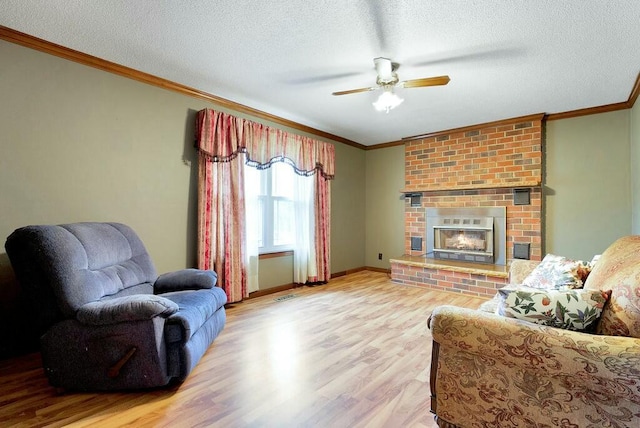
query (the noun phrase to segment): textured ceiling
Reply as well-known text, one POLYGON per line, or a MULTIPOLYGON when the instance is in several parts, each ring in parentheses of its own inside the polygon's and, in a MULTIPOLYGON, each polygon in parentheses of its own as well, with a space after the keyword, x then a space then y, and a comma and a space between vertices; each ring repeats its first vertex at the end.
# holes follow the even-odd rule
POLYGON ((109 0, 0 0, 0 25, 163 78, 366 145, 395 141, 404 137, 538 113, 556 113, 627 101, 640 69, 640 1, 592 0, 469 0, 463 1, 383 0, 252 0, 109 0), (331 92, 375 85, 374 57, 388 57, 401 65, 398 71, 401 80, 447 74, 452 81, 446 86, 398 90, 405 102, 387 114, 375 111, 371 104, 378 91, 332 97, 331 92))

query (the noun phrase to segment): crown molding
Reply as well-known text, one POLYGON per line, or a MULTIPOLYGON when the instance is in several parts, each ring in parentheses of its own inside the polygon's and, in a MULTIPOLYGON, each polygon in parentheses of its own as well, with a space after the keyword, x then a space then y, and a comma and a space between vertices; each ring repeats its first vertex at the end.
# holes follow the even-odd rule
POLYGON ((636 79, 635 83, 633 87, 630 95, 627 101, 629 108, 633 108, 638 97, 640 93, 640 73, 639 73, 636 79))
POLYGON ((316 129, 230 100, 184 85, 90 55, 0 25, 0 39, 104 71, 178 93, 210 102, 222 107, 310 134, 364 150, 374 150, 402 145, 407 141, 438 136, 455 132, 463 132, 491 126, 497 126, 530 120, 556 120, 614 111, 632 108, 640 94, 640 72, 637 77, 627 102, 623 102, 558 113, 532 115, 441 131, 402 138, 400 141, 396 141, 367 146, 345 138, 316 129))
POLYGON ((549 114, 545 115, 545 119, 548 121, 571 118, 595 114, 615 111, 622 110, 630 108, 627 102, 619 102, 621 103, 609 104, 600 106, 581 109, 559 113, 549 114))
POLYGON ((109 61, 72 49, 0 25, 0 39, 32 49, 124 77, 192 97, 201 99, 231 110, 249 115, 303 132, 361 149, 368 147, 359 143, 305 125, 264 112, 200 90, 109 61))
POLYGON ((400 141, 396 141, 378 144, 373 145, 369 146, 365 146, 365 150, 373 150, 386 148, 398 146, 404 146, 405 142, 406 141, 398 140, 400 141))

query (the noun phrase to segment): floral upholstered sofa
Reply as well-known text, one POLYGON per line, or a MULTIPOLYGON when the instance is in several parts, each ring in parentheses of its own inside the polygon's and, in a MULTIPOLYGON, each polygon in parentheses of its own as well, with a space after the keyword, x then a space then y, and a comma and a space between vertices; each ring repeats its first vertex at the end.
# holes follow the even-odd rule
MULTIPOLYGON (((435 309, 429 322, 433 337, 433 354, 431 372, 432 410, 440 427, 556 427, 573 428, 596 427, 640 427, 640 236, 627 236, 616 241, 603 253, 584 282, 584 292, 608 298, 607 304, 594 304, 601 308, 590 332, 553 327, 483 311, 444 306, 435 309)), ((514 263, 511 267, 511 283, 523 282, 534 263, 514 263)))

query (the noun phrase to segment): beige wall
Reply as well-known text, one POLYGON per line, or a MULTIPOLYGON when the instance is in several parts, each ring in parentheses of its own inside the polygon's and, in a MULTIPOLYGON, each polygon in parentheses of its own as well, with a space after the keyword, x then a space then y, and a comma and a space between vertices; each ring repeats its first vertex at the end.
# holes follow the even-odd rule
POLYGON ((632 211, 632 234, 640 234, 640 105, 636 104, 630 111, 630 134, 631 153, 630 157, 631 161, 631 189, 632 211))
POLYGON ((336 144, 336 176, 331 185, 332 196, 331 201, 332 224, 331 233, 331 272, 336 273, 364 266, 365 224, 365 151, 357 148, 341 144, 336 144))
POLYGON ((404 195, 399 192, 405 187, 404 182, 405 149, 403 145, 366 151, 366 228, 365 265, 371 267, 390 269, 389 259, 400 256, 404 253, 404 210, 405 204, 404 195), (378 259, 378 253, 382 253, 382 260, 378 259))
MULTIPOLYGON (((6 42, 0 41, 0 236, 2 240, 16 228, 28 224, 51 224, 82 221, 117 221, 129 224, 140 234, 160 272, 195 265, 197 189, 197 158, 193 147, 195 114, 200 109, 217 106, 210 103, 128 79, 6 42)), ((364 197, 365 155, 363 150, 336 143, 336 178, 332 183, 332 273, 364 266, 364 197)), ((8 263, 4 250, 0 247, 0 281, 9 282, 8 263)), ((265 285, 278 280, 267 276, 270 269, 265 267, 265 285)), ((0 292, 0 302, 7 293, 6 289, 0 292)))
POLYGON ((195 205, 195 151, 193 147, 193 125, 196 110, 207 107, 207 103, 4 42, 0 42, 0 91, 3 101, 0 105, 0 204, 2 208, 0 219, 0 236, 5 237, 16 228, 28 224, 73 222, 90 220, 123 222, 129 224, 142 236, 160 272, 194 264, 195 205))
POLYGON ((293 256, 287 255, 288 256, 265 258, 259 261, 258 278, 259 285, 258 290, 264 290, 278 286, 289 285, 293 283, 293 256))
POLYGON ((546 129, 545 160, 546 175, 545 180, 545 252, 586 260, 601 252, 618 237, 631 233, 630 118, 630 110, 623 110, 560 120, 548 121, 546 129))

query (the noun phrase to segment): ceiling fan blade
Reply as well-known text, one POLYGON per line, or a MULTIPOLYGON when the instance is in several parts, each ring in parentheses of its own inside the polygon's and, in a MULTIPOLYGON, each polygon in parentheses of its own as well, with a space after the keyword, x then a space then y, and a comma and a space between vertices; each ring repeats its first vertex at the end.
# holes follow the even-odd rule
POLYGON ((349 90, 343 91, 333 92, 332 95, 336 96, 340 95, 344 95, 356 93, 371 91, 378 89, 378 87, 369 87, 367 88, 362 88, 349 90))
POLYGON ((404 64, 413 67, 431 66, 440 64, 461 63, 487 61, 494 61, 514 59, 521 56, 525 53, 523 49, 511 48, 507 47, 498 49, 479 46, 463 50, 451 51, 447 53, 438 55, 423 59, 405 61, 404 64))
POLYGON ((392 21, 393 19, 399 17, 393 13, 396 10, 397 6, 386 2, 382 2, 378 0, 366 0, 366 5, 368 9, 368 13, 366 13, 367 22, 372 23, 378 43, 377 48, 378 52, 386 53, 394 50, 389 47, 389 40, 393 38, 392 30, 396 27, 392 21))
MULTIPOLYGON (((363 72, 345 72, 343 73, 337 73, 311 76, 307 77, 294 78, 282 80, 284 84, 298 85, 318 83, 327 81, 343 79, 349 77, 359 76, 363 74, 363 72)), ((305 74, 299 72, 296 74, 305 74)))
POLYGON ((415 79, 404 81, 399 83, 399 86, 403 86, 405 88, 423 87, 430 86, 435 86, 444 85, 448 84, 450 80, 449 76, 445 75, 444 76, 440 76, 425 78, 415 79))

